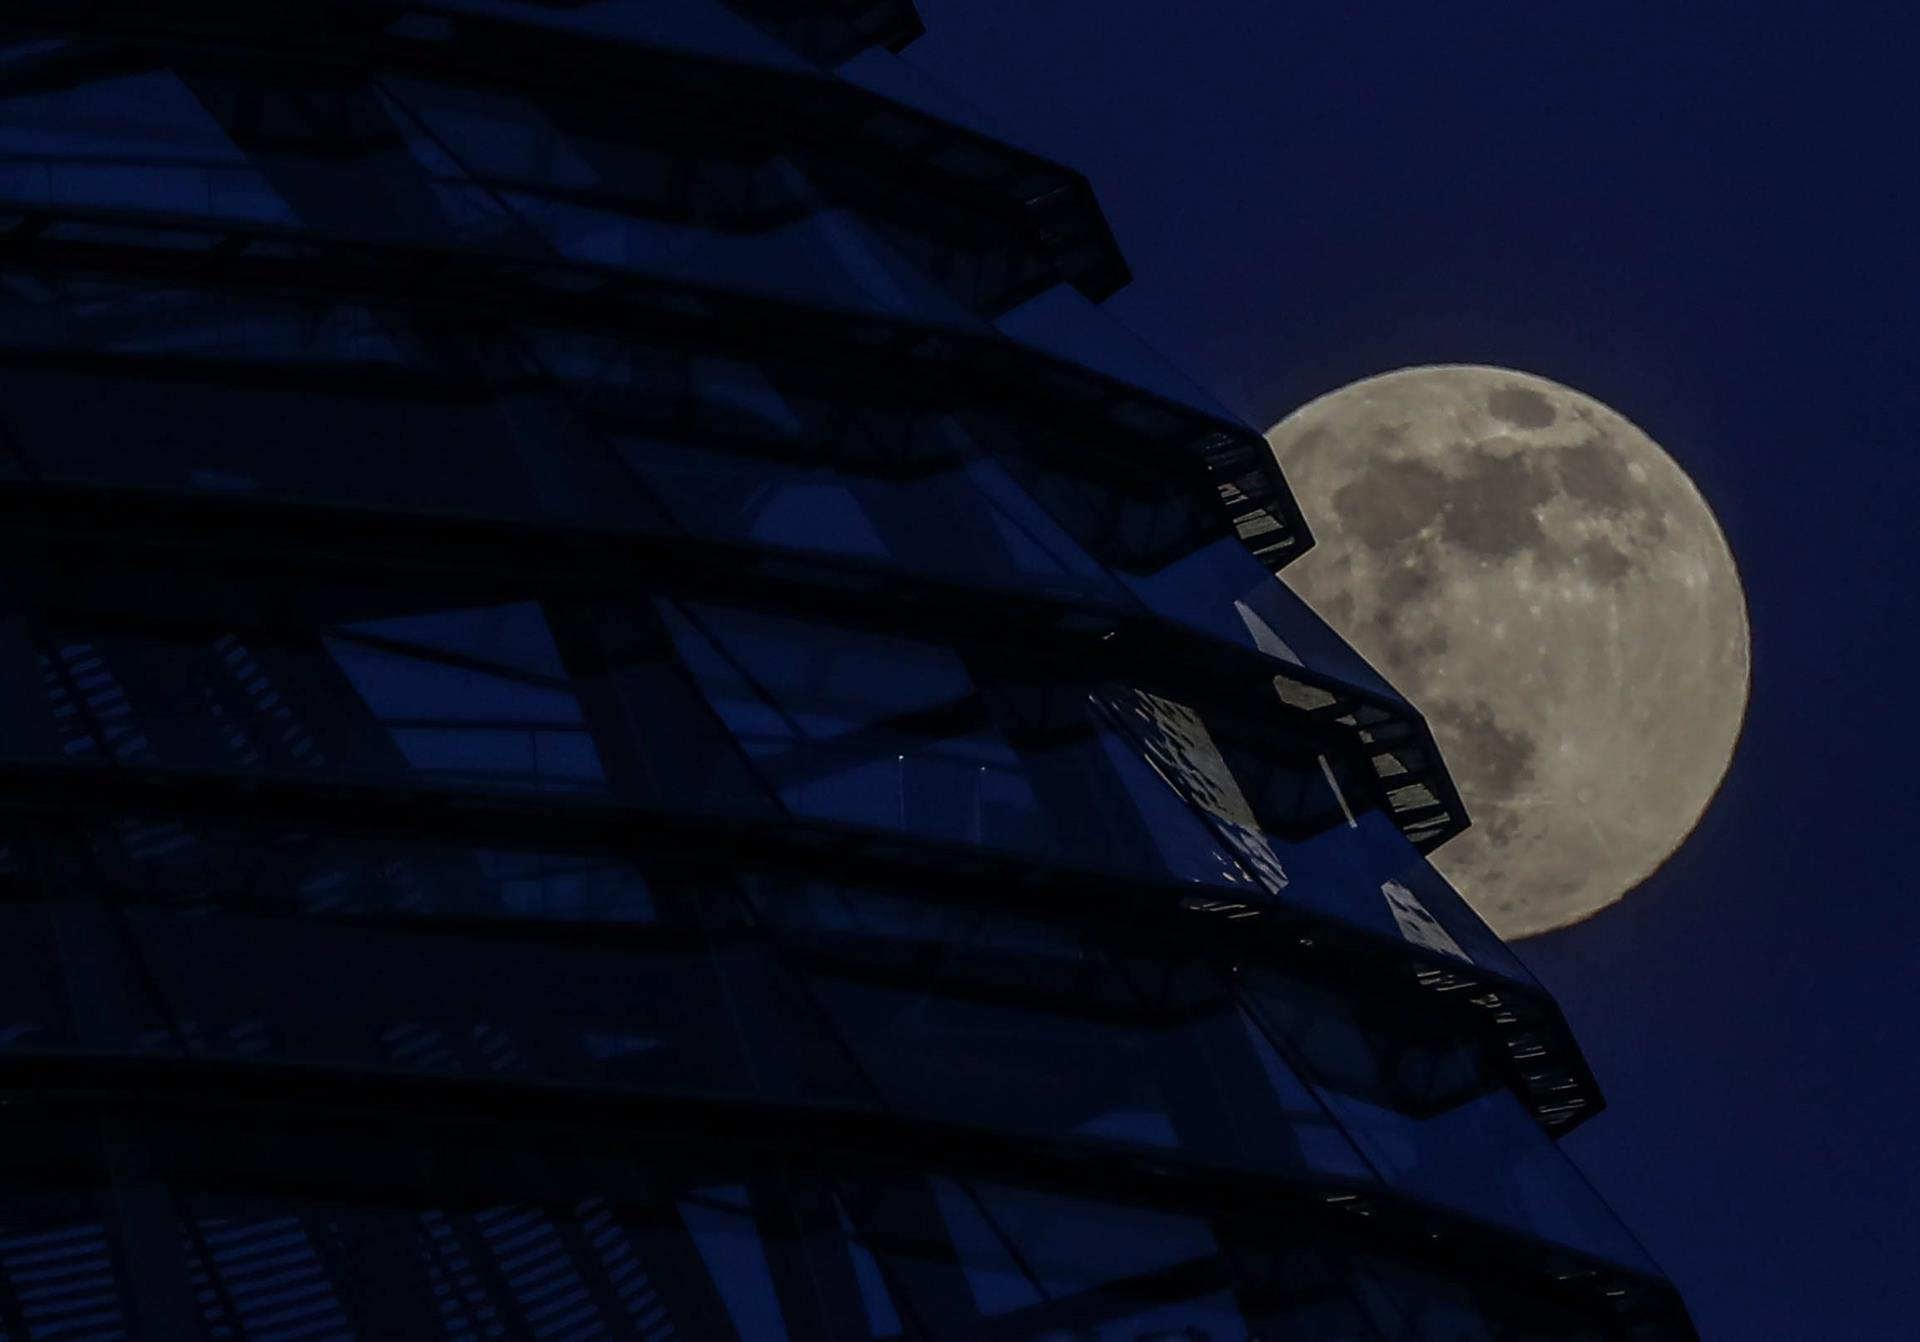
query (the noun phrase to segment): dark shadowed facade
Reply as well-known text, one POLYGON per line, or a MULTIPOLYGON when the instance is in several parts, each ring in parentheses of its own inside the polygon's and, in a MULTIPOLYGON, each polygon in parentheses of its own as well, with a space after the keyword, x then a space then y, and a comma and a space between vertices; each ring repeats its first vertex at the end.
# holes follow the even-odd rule
POLYGON ((1424 862, 1466 820, 1419 716, 1272 578, 1310 539, 1264 445, 1106 320, 1095 305, 1128 275, 1085 180, 992 132, 894 55, 919 29, 908 0, 0 1, 0 964, 0 1338, 1289 1339, 1688 1339, 1679 1300, 1553 1143, 1601 1100, 1555 1006, 1424 862))

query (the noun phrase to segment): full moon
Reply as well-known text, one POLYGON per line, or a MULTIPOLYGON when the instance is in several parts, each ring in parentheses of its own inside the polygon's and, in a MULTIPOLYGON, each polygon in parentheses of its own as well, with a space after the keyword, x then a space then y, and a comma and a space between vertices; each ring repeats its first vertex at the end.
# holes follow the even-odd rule
POLYGON ((1590 397, 1541 377, 1487 366, 1434 366, 1393 371, 1326 394, 1289 415, 1266 434, 1319 541, 1283 578, 1426 716, 1474 824, 1431 856, 1435 865, 1503 938, 1517 939, 1574 923, 1617 901, 1670 857, 1698 822, 1729 766, 1748 700, 1750 645, 1745 599, 1730 549, 1708 505, 1680 467, 1635 424, 1590 397))

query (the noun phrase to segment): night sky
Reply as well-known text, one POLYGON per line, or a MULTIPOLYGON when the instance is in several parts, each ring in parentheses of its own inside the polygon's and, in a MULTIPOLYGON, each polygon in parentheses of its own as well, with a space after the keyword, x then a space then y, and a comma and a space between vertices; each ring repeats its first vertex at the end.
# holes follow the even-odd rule
POLYGON ((1920 512, 1920 75, 1913 56, 1920 18, 1906 6, 1290 4, 1264 0, 919 0, 929 31, 907 54, 1040 150, 1087 172, 1137 276, 1107 307, 1247 421, 1260 429, 1319 393, 1395 366, 1484 362, 1537 372, 1598 397, 1646 428, 1691 474, 1717 512, 1742 568, 1754 629, 1754 686, 1744 736, 1724 790, 1682 852, 1620 907, 1520 949, 1569 1014, 1611 1105, 1566 1145, 1679 1284, 1708 1342, 1910 1339, 1920 1335, 1920 1087, 1910 1001, 1920 989, 1920 895, 1909 876, 1916 823, 1913 611, 1920 512))

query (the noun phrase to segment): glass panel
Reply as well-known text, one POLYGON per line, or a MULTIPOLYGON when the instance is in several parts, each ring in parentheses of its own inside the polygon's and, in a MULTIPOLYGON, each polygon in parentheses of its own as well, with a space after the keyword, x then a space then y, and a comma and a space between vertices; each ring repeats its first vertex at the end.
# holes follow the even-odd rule
POLYGON ((253 164, 187 84, 171 71, 113 72, 113 63, 103 63, 91 79, 85 77, 90 48, 52 43, 40 60, 54 66, 64 61, 83 77, 53 92, 16 92, 0 101, 0 200, 34 204, 131 208, 180 214, 205 214, 285 225, 297 217, 260 165, 253 164))
MULTIPOLYGON (((768 435, 803 428, 797 411, 761 379, 761 449, 757 454, 625 435, 615 441, 623 460, 678 524, 697 536, 779 545, 866 560, 887 559, 893 568, 975 584, 1004 583, 1024 591, 1124 609, 1138 609, 1126 590, 996 464, 983 458, 962 459, 967 449, 956 435, 945 451, 947 465, 931 461, 912 473, 853 474, 839 465, 783 460, 764 451, 768 435)), ((905 453, 916 427, 904 420, 894 426, 905 453)))
POLYGON ((1115 378, 1147 395, 1173 403, 1176 407, 1228 423, 1235 419, 1114 316, 1071 288, 1059 286, 1042 293, 997 319, 994 325, 1013 340, 1044 354, 1115 378))
POLYGON ((989 329, 952 295, 898 254, 888 240, 847 209, 829 209, 751 233, 714 233, 697 246, 678 251, 662 269, 671 276, 722 291, 848 313, 890 317, 980 334, 989 329))
POLYGON ((1536 982, 1512 950, 1493 935, 1381 811, 1357 814, 1353 826, 1335 828, 1286 846, 1283 858, 1290 877, 1282 898, 1321 915, 1470 964, 1482 971, 1537 989, 1536 982))
POLYGON ((744 1186, 695 1189, 677 1205, 694 1245, 712 1277, 714 1287, 742 1337, 778 1342, 788 1336, 759 1234, 744 1186))
POLYGON ((1401 696, 1372 667, 1281 580, 1250 585, 1238 599, 1309 668, 1392 703, 1405 703, 1401 696))
POLYGON ((1589 1184, 1510 1092, 1499 1089, 1439 1113, 1418 1118, 1330 1088, 1319 1088, 1329 1107, 1388 1185, 1482 1219, 1655 1275, 1657 1270, 1589 1184))
MULTIPOLYGON (((712 704, 788 808, 800 814, 1039 854, 1079 866, 1116 867, 1136 876, 1165 873, 1168 856, 1198 860, 1179 875, 1221 885, 1245 884, 1245 875, 1222 863, 1212 839, 1176 845, 1165 832, 1157 840, 1140 824, 1141 764, 1107 745, 1115 730, 1085 687, 1048 672, 1026 673, 939 644, 839 628, 830 633, 797 619, 687 603, 665 609, 676 647, 712 704)), ((1260 806, 1289 806, 1301 787, 1325 789, 1318 775, 1266 760, 1260 806)), ((1197 813, 1159 810, 1158 815, 1191 831, 1203 825, 1197 813)))

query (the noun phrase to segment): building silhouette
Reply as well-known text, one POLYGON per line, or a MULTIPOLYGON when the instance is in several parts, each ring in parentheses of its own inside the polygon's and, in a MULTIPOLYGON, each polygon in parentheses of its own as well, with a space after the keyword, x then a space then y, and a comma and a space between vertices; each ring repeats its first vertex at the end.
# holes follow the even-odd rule
POLYGON ((1180 380, 1096 307, 1128 274, 1085 180, 1004 138, 895 54, 920 28, 907 0, 0 0, 0 1033, 0 1338, 1285 1339, 1667 1339, 1693 1336, 1677 1296, 1554 1144, 1601 1100, 1557 1008, 1422 859, 1467 822, 1422 718, 1273 578, 1310 538, 1261 439, 1180 380))

